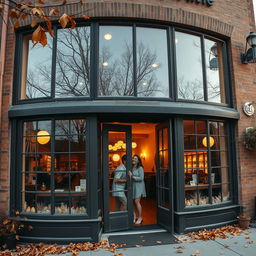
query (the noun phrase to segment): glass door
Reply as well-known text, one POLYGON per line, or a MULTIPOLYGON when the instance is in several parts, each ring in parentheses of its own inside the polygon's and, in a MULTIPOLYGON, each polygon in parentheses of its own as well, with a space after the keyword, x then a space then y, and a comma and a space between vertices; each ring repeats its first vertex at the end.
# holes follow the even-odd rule
POLYGON ((173 230, 173 208, 171 184, 172 184, 172 179, 171 175, 172 165, 170 150, 171 141, 170 124, 168 123, 164 123, 156 126, 156 166, 157 184, 156 188, 157 192, 157 220, 158 224, 162 226, 172 233, 173 230))
POLYGON ((130 229, 132 225, 132 217, 133 213, 132 202, 132 196, 131 181, 128 175, 128 170, 131 170, 132 165, 131 132, 131 126, 125 125, 104 124, 102 133, 103 139, 102 149, 103 151, 103 186, 104 208, 104 231, 107 232, 130 229))

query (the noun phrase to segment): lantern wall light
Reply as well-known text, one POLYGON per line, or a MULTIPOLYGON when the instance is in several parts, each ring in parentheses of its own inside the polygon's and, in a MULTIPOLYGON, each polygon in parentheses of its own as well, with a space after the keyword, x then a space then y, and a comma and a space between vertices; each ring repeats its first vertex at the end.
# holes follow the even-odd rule
POLYGON ((44 130, 40 131, 37 133, 38 138, 37 136, 37 139, 38 143, 43 145, 48 143, 50 140, 50 136, 48 132, 46 131, 42 131, 44 130))
POLYGON ((241 62, 244 64, 252 63, 256 63, 256 32, 250 32, 246 39, 246 43, 245 52, 241 54, 241 62), (251 46, 247 49, 247 45, 251 46))

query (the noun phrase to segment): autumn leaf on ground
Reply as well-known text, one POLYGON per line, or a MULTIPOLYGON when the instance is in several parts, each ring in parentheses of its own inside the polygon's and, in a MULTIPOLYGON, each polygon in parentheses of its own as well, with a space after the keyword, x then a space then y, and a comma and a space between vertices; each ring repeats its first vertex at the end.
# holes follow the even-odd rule
POLYGON ((175 253, 183 253, 183 250, 179 249, 175 251, 177 252, 175 253))
POLYGON ((248 236, 246 237, 244 238, 246 239, 250 239, 250 237, 248 236))
POLYGON ((121 253, 116 253, 118 254, 114 254, 111 256, 123 256, 123 254, 121 253))
POLYGON ((140 245, 136 245, 137 248, 140 248, 142 246, 140 245))
POLYGON ((156 241, 157 244, 161 244, 163 242, 161 241, 156 241))
POLYGON ((228 248, 230 246, 226 244, 222 245, 226 248, 228 248))

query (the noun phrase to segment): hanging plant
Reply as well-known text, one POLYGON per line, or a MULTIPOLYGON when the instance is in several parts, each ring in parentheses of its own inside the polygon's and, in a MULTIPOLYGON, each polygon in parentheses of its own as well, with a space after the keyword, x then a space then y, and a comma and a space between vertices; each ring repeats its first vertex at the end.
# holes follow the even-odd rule
POLYGON ((244 144, 246 148, 246 149, 251 150, 255 150, 256 148, 256 128, 250 127, 251 128, 247 128, 244 132, 244 144))

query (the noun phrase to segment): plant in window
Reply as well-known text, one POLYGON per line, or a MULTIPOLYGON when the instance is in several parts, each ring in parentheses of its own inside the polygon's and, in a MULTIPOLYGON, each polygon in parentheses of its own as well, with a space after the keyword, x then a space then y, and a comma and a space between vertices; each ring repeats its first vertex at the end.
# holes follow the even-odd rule
POLYGON ((250 127, 248 129, 247 127, 243 134, 244 138, 244 144, 246 148, 246 149, 250 150, 254 150, 256 147, 256 128, 250 127))

